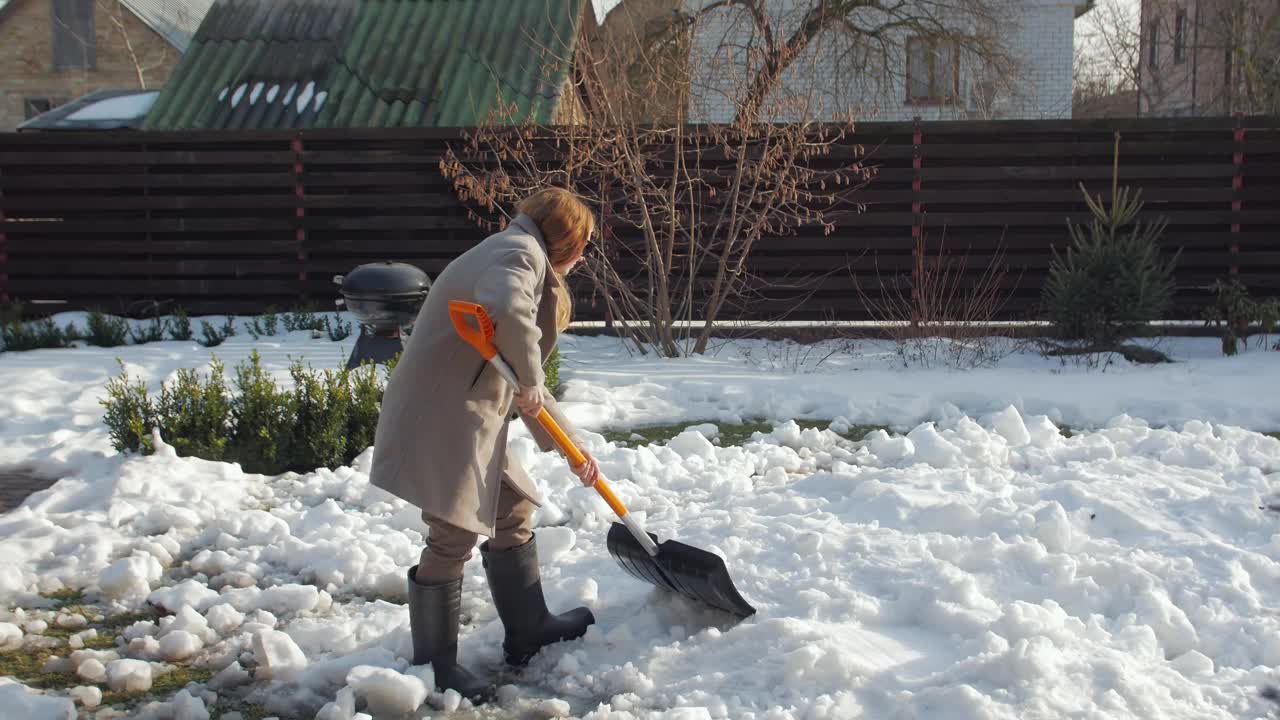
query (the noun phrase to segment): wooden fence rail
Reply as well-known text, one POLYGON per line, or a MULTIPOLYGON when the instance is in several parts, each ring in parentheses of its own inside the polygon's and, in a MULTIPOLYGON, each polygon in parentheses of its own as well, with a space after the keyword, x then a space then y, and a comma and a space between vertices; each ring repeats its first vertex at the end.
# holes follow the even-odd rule
MULTIPOLYGON (((410 262, 433 274, 482 237, 438 168, 442 155, 466 130, 201 131, 184 133, 29 133, 0 135, 0 300, 52 302, 59 309, 91 308, 140 316, 155 302, 195 314, 285 309, 308 301, 330 308, 338 290, 331 279, 361 263, 382 260, 410 262)), ((1280 296, 1280 118, 1191 118, 1111 121, 1016 121, 861 124, 849 141, 864 146, 877 177, 855 197, 862 206, 836 209, 836 232, 826 235, 814 227, 761 241, 750 268, 763 282, 762 296, 731 317, 858 320, 869 317, 860 288, 874 299, 887 276, 910 280, 916 237, 923 236, 928 250, 962 260, 974 278, 1001 252, 1007 265, 1005 318, 1033 318, 1053 252, 1067 246, 1067 222, 1088 221, 1080 184, 1094 194, 1110 192, 1114 132, 1122 132, 1120 182, 1143 189, 1146 216, 1168 218, 1161 249, 1178 253, 1176 306, 1170 317, 1198 318, 1213 281, 1235 276, 1259 296, 1280 296)), ((604 305, 586 286, 577 288, 579 319, 603 319, 604 305)))

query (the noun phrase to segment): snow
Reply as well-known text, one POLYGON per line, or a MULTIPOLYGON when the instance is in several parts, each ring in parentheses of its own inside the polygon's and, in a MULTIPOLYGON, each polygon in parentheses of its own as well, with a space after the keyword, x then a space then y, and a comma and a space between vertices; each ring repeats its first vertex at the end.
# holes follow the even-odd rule
POLYGON ((912 444, 914 461, 931 465, 937 468, 946 468, 954 465, 962 454, 959 448, 938 433, 933 423, 925 423, 912 430, 906 437, 912 444))
POLYGON ((209 720, 210 716, 202 699, 192 695, 187 689, 183 690, 176 694, 171 702, 173 720, 209 720))
POLYGON ((86 626, 89 622, 82 614, 76 613, 59 613, 55 618, 55 625, 61 628, 72 629, 86 626))
POLYGON ((300 674, 307 666, 307 657, 289 635, 279 631, 264 629, 253 635, 253 649, 260 666, 258 674, 262 677, 288 681, 300 674))
POLYGON ((230 688, 245 684, 249 681, 250 677, 247 671, 237 661, 232 663, 216 674, 210 681, 210 686, 215 689, 221 689, 230 688))
POLYGON ((205 616, 208 626, 219 635, 227 635, 240 626, 245 621, 245 615, 228 604, 221 604, 210 607, 205 616))
POLYGON ((147 595, 151 590, 151 586, 160 580, 163 569, 154 556, 147 554, 136 554, 129 557, 120 559, 103 569, 98 578, 98 586, 111 597, 121 599, 136 595, 147 595))
POLYGON ((0 677, 0 705, 7 717, 20 718, 24 720, 75 720, 76 712, 74 704, 71 699, 38 695, 7 677, 0 677))
POLYGON ((92 628, 91 629, 71 635, 68 639, 68 645, 73 649, 82 649, 86 641, 92 640, 96 638, 98 634, 96 629, 92 628))
MULTIPOLYGON (((161 618, 158 633, 159 638, 164 639, 179 632, 184 632, 201 642, 213 642, 218 635, 210 627, 207 619, 191 606, 187 605, 182 607, 172 616, 161 618)), ((233 607, 230 612, 235 612, 233 607)))
POLYGON ((139 118, 147 114, 157 99, 159 92, 154 91, 113 97, 94 102, 69 115, 67 119, 75 121, 91 121, 139 118))
POLYGON ((541 702, 538 706, 538 711, 546 717, 569 717, 571 711, 571 707, 567 702, 557 699, 548 699, 541 702))
POLYGON ((102 692, 100 688, 93 686, 77 686, 69 691, 70 698, 78 704, 86 708, 95 708, 101 703, 102 697, 102 692))
POLYGON ((439 702, 439 707, 445 711, 450 713, 455 711, 460 707, 462 699, 460 693, 453 689, 447 689, 441 696, 439 702))
POLYGON ((314 81, 309 81, 303 88, 297 99, 297 112, 300 113, 304 112, 314 96, 316 86, 314 81))
MULTIPOLYGON (((511 448, 546 500, 535 516, 544 590, 553 609, 589 605, 598 621, 583 638, 545 648, 502 694, 527 715, 594 719, 939 717, 990 720, 1019 717, 1204 718, 1264 717, 1271 711, 1257 693, 1279 679, 1280 525, 1261 507, 1280 499, 1280 442, 1257 432, 1280 430, 1280 403, 1264 390, 1280 382, 1280 353, 1250 352, 1222 359, 1212 338, 1163 341, 1178 363, 1148 368, 1119 363, 1102 372, 1021 354, 973 371, 903 369, 884 343, 866 342, 817 366, 783 343, 733 342, 708 357, 669 361, 628 355, 611 338, 564 338, 565 409, 621 498, 650 531, 718 554, 758 614, 740 623, 623 574, 604 546, 613 513, 552 454, 540 452, 520 424, 512 425, 511 448), (669 442, 620 447, 601 433, 661 422, 684 428, 669 442), (731 447, 713 423, 761 421, 771 428, 731 447), (839 436, 860 423, 887 426, 856 443, 839 436)), ((110 449, 98 400, 118 357, 154 389, 180 367, 205 367, 211 351, 193 343, 164 342, 123 348, 84 348, 0 354, 0 467, 22 466, 63 478, 0 519, 0 603, 38 607, 37 592, 70 587, 132 611, 159 606, 167 616, 126 627, 118 652, 79 650, 56 664, 66 672, 104 670, 111 688, 150 688, 155 660, 207 663, 215 679, 145 711, 157 717, 209 713, 202 689, 242 693, 327 720, 412 712, 423 704, 451 711, 463 703, 457 693, 435 693, 431 667, 412 667, 404 571, 417 560, 425 530, 416 509, 368 485, 369 451, 348 467, 267 478, 232 465, 178 457, 166 444, 152 457, 123 456, 110 449)), ((253 341, 243 333, 213 351, 231 367, 256 347, 270 372, 284 383, 291 354, 320 367, 342 364, 352 344, 314 340, 305 332, 253 341)), ((502 632, 478 560, 465 567, 461 655, 480 668, 501 666, 502 632)), ((0 616, 0 643, 31 641, 21 631, 88 623, 78 612, 0 616)))
POLYGON ((373 714, 403 715, 412 712, 422 705, 427 696, 427 689, 418 677, 402 674, 391 669, 361 665, 353 668, 346 678, 347 685, 351 687, 359 697, 363 698, 373 714))
POLYGON ((106 682, 106 667, 96 659, 89 659, 77 666, 76 675, 87 682, 96 683, 106 682))
POLYGON ((316 716, 316 720, 352 720, 355 714, 356 701, 354 690, 350 687, 345 687, 337 693, 334 700, 323 706, 316 716))
POLYGON ((598 24, 603 24, 608 13, 622 1, 620 0, 592 0, 594 14, 598 24))
POLYGON ((152 684, 152 668, 149 662, 135 659, 120 659, 108 663, 106 667, 107 682, 111 690, 118 692, 144 692, 150 689, 152 684))
POLYGON ((184 607, 193 607, 199 610, 206 608, 219 598, 219 594, 202 583, 189 578, 176 585, 156 590, 147 596, 147 602, 172 612, 176 611, 184 607))
POLYGON ((24 635, 22 629, 13 623, 5 622, 0 622, 0 650, 10 650, 15 649, 21 646, 24 635))
POLYGON ((177 631, 167 635, 159 640, 159 653, 167 661, 181 661, 186 660, 196 653, 203 645, 202 639, 186 631, 177 631))

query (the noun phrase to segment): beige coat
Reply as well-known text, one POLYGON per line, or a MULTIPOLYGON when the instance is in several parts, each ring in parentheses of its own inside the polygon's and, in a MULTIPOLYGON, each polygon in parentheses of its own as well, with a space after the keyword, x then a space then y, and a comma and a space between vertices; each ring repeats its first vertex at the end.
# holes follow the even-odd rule
MULTIPOLYGON (((499 492, 505 475, 520 494, 538 504, 535 485, 507 452, 508 423, 514 409, 514 391, 475 349, 457 335, 447 311, 450 299, 481 303, 495 323, 495 345, 525 386, 544 383, 543 364, 556 343, 554 279, 540 232, 532 220, 521 214, 503 231, 489 237, 451 262, 434 280, 401 357, 385 389, 376 435, 370 482, 419 507, 424 512, 465 530, 493 537, 499 492)), ((554 447, 536 422, 526 423, 543 451, 554 447)), ((550 398, 547 409, 561 417, 550 398)))

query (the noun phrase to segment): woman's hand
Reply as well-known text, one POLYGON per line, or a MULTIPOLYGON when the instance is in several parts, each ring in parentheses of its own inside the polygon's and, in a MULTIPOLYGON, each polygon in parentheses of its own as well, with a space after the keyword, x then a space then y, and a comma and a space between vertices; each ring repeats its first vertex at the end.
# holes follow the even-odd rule
POLYGON ((599 473, 599 468, 594 458, 584 453, 586 460, 584 464, 576 466, 570 465, 571 469, 585 487, 593 487, 598 479, 599 473))
POLYGON ((515 393, 515 402, 520 411, 524 414, 531 417, 536 416, 541 412, 544 402, 543 387, 539 385, 537 386, 523 386, 515 393))

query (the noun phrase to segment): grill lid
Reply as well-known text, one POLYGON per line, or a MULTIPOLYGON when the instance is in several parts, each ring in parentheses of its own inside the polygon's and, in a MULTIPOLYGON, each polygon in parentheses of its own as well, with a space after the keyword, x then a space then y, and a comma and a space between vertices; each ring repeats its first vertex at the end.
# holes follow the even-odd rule
POLYGON ((360 265, 344 276, 335 276, 334 281, 341 285, 341 291, 344 296, 355 298, 384 298, 425 295, 430 287, 430 281, 426 273, 417 267, 406 263, 384 261, 360 265))

